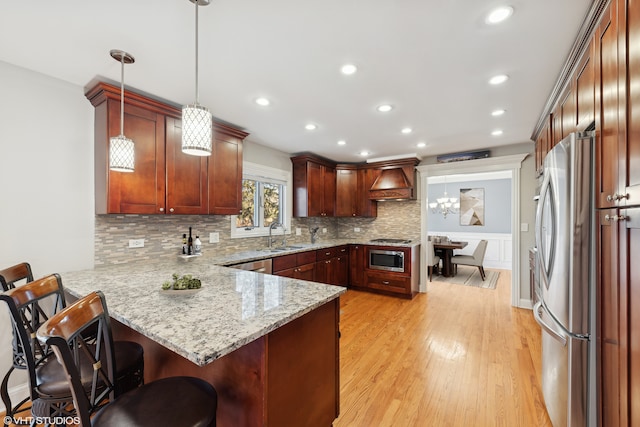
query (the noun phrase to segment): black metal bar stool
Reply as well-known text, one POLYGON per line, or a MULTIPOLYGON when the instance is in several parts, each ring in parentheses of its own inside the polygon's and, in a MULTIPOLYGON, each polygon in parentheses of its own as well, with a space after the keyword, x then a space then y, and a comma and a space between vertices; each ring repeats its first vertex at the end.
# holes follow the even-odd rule
MULTIPOLYGON (((9 379, 14 370, 26 370, 27 368, 22 349, 16 331, 12 324, 12 336, 13 358, 12 365, 5 375, 0 386, 0 396, 6 408, 6 416, 13 417, 19 409, 26 410, 31 408, 22 406, 29 400, 29 396, 13 406, 8 390, 9 379)), ((4 269, 0 271, 0 284, 3 292, 15 288, 17 283, 23 281, 26 283, 33 281, 33 274, 29 263, 23 262, 4 269)), ((3 421, 6 427, 6 422, 3 421)))
MULTIPOLYGON (((36 337, 36 332, 40 325, 66 306, 65 295, 60 276, 54 274, 33 281, 0 294, 0 300, 5 301, 9 308, 18 340, 29 375, 29 381, 31 401, 31 412, 34 417, 48 418, 74 416, 75 412, 71 393, 64 370, 53 355, 48 346, 40 344, 36 337)), ((142 384, 144 371, 143 350, 141 345, 128 341, 118 341, 113 350, 116 368, 114 393, 121 394, 142 384)), ((97 340, 97 332, 95 329, 86 333, 87 341, 97 340)), ((87 364, 83 369, 83 376, 91 372, 91 365, 87 364)))
POLYGON ((91 410, 99 406, 107 394, 113 394, 114 356, 110 320, 104 296, 101 292, 93 292, 55 315, 42 325, 36 334, 40 343, 51 347, 67 374, 81 426, 170 426, 175 427, 216 426, 217 394, 213 386, 202 379, 184 376, 164 378, 150 383, 123 394, 104 406, 90 419, 91 410), (96 346, 89 345, 84 338, 87 330, 95 327, 97 331, 96 346), (84 359, 90 361, 94 369, 92 379, 81 373, 84 359), (95 350, 97 346, 104 348, 104 354, 95 350), (101 382, 108 386, 101 388, 95 386, 101 382))

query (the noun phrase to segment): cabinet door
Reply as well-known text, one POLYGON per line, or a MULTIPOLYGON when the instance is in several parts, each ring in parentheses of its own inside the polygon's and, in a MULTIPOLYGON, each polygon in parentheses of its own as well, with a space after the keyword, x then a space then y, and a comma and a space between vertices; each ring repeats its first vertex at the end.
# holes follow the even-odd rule
POLYGON ((207 156, 198 156, 188 155, 182 152, 181 147, 182 129, 181 120, 167 116, 166 121, 166 214, 206 214, 208 197, 207 156))
POLYGON ((96 213, 115 213, 152 214, 164 212, 165 204, 165 116, 158 113, 125 103, 124 122, 124 134, 134 141, 134 151, 135 159, 134 172, 128 173, 109 171, 108 166, 108 139, 101 135, 101 130, 106 128, 108 136, 116 136, 120 134, 120 101, 111 99, 96 108, 96 213), (107 175, 107 184, 99 172, 104 170, 107 175), (103 159, 106 154, 106 164, 103 159), (105 198, 105 188, 108 193, 105 198))
POLYGON ((561 107, 562 121, 562 138, 564 138, 571 133, 576 131, 577 120, 576 113, 577 111, 575 94, 572 87, 568 88, 568 89, 561 107))
POLYGON ((377 217, 377 201, 369 199, 369 191, 377 176, 375 170, 372 168, 364 168, 358 170, 358 181, 356 205, 356 212, 358 216, 367 217, 377 217))
POLYGON ((625 168, 623 175, 624 180, 623 184, 624 188, 623 194, 628 195, 626 202, 627 206, 640 204, 640 169, 638 165, 640 161, 640 39, 640 0, 629 0, 627 7, 627 56, 628 60, 627 71, 628 86, 627 109, 627 145, 626 150, 621 150, 621 155, 625 156, 624 161, 625 168))
POLYGON ((335 215, 338 217, 351 217, 357 215, 356 204, 356 199, 358 195, 358 171, 355 169, 342 169, 338 168, 336 171, 336 194, 335 215))
POLYGON ((321 283, 332 284, 332 267, 331 262, 332 264, 332 259, 323 259, 315 263, 315 281, 321 283))
POLYGON ((296 271, 295 276, 296 279, 311 281, 317 281, 315 275, 315 263, 311 263, 309 264, 301 265, 295 268, 296 271))
POLYGON ((349 282, 349 256, 348 252, 346 252, 333 259, 334 276, 334 280, 332 284, 343 286, 348 286, 349 282))
POLYGON ((597 212, 598 243, 596 268, 598 280, 597 293, 598 343, 597 341, 598 364, 600 421, 600 426, 620 426, 621 404, 620 382, 621 374, 620 359, 621 355, 620 338, 620 293, 618 275, 618 232, 617 223, 611 220, 619 214, 614 208, 597 212))
POLYGON ((349 262, 349 285, 357 287, 364 287, 365 283, 364 280, 365 258, 365 253, 363 245, 350 245, 349 262))
POLYGON ((622 209, 620 228, 622 234, 620 241, 620 261, 621 272, 620 277, 621 295, 628 295, 628 301, 621 301, 620 306, 628 310, 625 321, 621 322, 621 333, 627 330, 621 345, 625 350, 626 359, 622 358, 621 365, 629 367, 628 372, 620 371, 620 378, 627 378, 629 382, 623 390, 626 388, 628 394, 627 403, 629 410, 629 420, 628 425, 635 426, 640 425, 640 407, 638 403, 640 399, 640 277, 640 222, 640 207, 630 209, 622 209))
POLYGON ((221 135, 214 138, 212 155, 209 159, 209 167, 208 171, 209 177, 209 214, 230 215, 236 215, 242 210, 242 153, 243 145, 241 140, 236 138, 221 135))
POLYGON ((336 169, 325 166, 322 166, 323 172, 322 214, 322 216, 328 216, 333 217, 335 214, 336 190, 336 169))
POLYGON ((616 2, 612 2, 604 13, 600 26, 596 31, 596 103, 598 107, 596 113, 596 181, 595 185, 596 201, 596 207, 602 208, 616 205, 615 195, 617 194, 618 176, 619 141, 620 137, 619 126, 619 88, 618 27, 616 2))
POLYGON ((595 38, 592 38, 586 51, 580 61, 575 82, 575 87, 577 99, 576 118, 577 116, 577 130, 584 131, 595 119, 595 71, 594 60, 595 38))
POLYGON ((322 216, 324 212, 323 206, 324 198, 324 180, 323 171, 324 167, 322 165, 312 162, 307 162, 307 184, 306 182, 307 190, 307 198, 306 202, 308 207, 308 217, 322 216))

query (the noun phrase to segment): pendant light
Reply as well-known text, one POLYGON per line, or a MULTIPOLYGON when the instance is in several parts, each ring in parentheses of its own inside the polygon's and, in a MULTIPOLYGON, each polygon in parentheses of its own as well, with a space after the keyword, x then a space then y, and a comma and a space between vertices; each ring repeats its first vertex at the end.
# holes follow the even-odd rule
POLYGON ((428 203, 432 213, 441 213, 446 220, 447 215, 457 213, 459 212, 460 204, 457 198, 449 197, 446 190, 446 175, 444 178, 444 193, 442 197, 436 199, 436 202, 428 203))
POLYGON ((109 55, 121 63, 121 84, 120 127, 120 135, 110 138, 109 159, 109 167, 111 171, 126 172, 134 172, 134 141, 124 136, 124 63, 130 64, 136 61, 130 54, 120 50, 111 50, 109 55))
POLYGON ((195 66, 195 77, 196 99, 194 104, 184 106, 182 110, 182 152, 192 155, 201 156, 211 155, 212 147, 212 115, 206 107, 199 105, 198 94, 198 10, 199 6, 205 6, 209 4, 211 0, 188 0, 195 4, 196 11, 195 16, 196 23, 195 26, 196 39, 195 46, 196 57, 195 66))

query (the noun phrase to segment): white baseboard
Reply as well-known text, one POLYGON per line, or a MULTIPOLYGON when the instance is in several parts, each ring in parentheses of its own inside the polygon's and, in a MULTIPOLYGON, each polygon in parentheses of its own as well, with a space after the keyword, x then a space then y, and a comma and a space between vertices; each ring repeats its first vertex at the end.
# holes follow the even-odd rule
POLYGON ((520 308, 533 309, 533 305, 532 300, 528 299, 524 299, 522 297, 519 301, 518 307, 520 308))
MULTIPOLYGON (((19 385, 9 388, 8 391, 11 401, 14 405, 29 396, 29 386, 28 382, 23 384, 19 385)), ((1 399, 0 401, 0 412, 5 412, 6 414, 6 409, 1 399)))

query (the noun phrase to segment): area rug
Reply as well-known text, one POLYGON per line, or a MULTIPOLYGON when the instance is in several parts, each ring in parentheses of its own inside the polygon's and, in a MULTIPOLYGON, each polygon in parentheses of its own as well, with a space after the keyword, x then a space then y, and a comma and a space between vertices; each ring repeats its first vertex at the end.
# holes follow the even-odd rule
POLYGON ((490 289, 495 289, 500 272, 499 271, 489 270, 485 268, 486 279, 482 281, 479 271, 477 267, 463 266, 458 266, 457 274, 453 277, 433 276, 433 281, 443 282, 468 286, 490 289))

